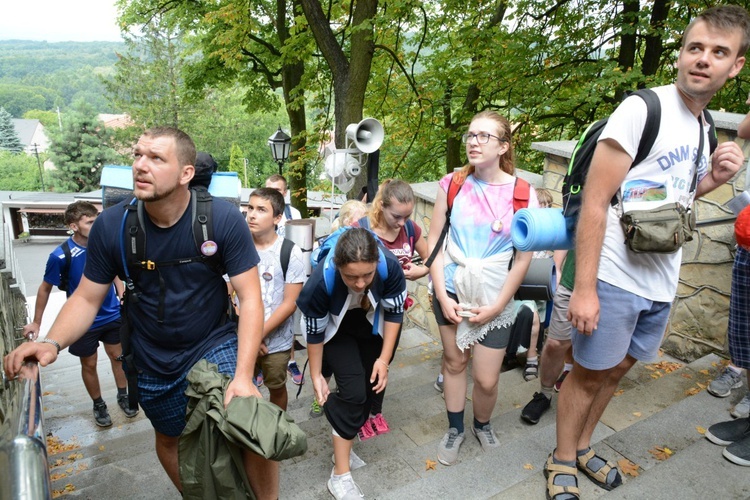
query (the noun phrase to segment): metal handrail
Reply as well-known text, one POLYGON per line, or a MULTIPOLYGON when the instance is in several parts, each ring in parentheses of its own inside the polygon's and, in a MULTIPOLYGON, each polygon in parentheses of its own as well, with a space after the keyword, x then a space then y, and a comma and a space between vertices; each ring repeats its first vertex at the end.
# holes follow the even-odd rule
POLYGON ((0 446, 0 499, 51 499, 51 487, 43 422, 43 409, 40 370, 37 363, 26 363, 15 380, 7 380, 3 373, 1 390, 5 391, 14 389, 10 405, 11 412, 15 413, 15 425, 9 428, 11 439, 0 446), (19 384, 23 387, 13 388, 11 384, 19 384))

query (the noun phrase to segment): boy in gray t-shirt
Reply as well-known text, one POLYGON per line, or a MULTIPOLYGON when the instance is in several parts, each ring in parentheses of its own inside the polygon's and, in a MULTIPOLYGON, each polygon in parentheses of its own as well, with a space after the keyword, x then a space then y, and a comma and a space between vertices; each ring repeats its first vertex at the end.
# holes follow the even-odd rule
POLYGON ((264 338, 256 364, 256 375, 262 371, 264 383, 270 392, 270 401, 281 408, 286 409, 288 398, 286 387, 287 368, 294 340, 292 316, 296 308, 296 300, 306 279, 304 269, 302 252, 296 245, 292 248, 286 271, 282 269, 281 254, 284 238, 277 235, 276 227, 280 220, 284 209, 284 199, 278 191, 270 188, 260 188, 251 193, 248 206, 247 220, 260 261, 258 266, 264 310, 264 338))

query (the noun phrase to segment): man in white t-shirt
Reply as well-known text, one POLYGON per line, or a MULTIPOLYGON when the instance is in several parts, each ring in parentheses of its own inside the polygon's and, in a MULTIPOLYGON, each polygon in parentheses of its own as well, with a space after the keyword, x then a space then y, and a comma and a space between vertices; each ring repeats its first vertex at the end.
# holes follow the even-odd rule
POLYGON ((292 246, 285 258, 283 247, 285 240, 276 233, 276 227, 283 211, 284 200, 280 193, 272 188, 260 188, 251 193, 248 205, 247 220, 260 261, 258 265, 264 309, 263 341, 256 363, 256 374, 262 370, 265 385, 270 391, 270 401, 285 410, 287 406, 288 396, 286 388, 287 367, 294 340, 292 315, 296 309, 296 300, 306 279, 302 253, 298 246, 288 242, 292 246))
POLYGON ((585 189, 581 214, 577 227, 575 288, 570 300, 568 315, 573 327, 572 338, 575 364, 561 389, 558 405, 557 447, 547 460, 548 498, 559 500, 579 498, 576 470, 580 470, 601 487, 610 490, 623 482, 615 465, 596 455, 590 447, 592 433, 621 379, 637 360, 650 361, 657 356, 678 282, 681 251, 671 254, 635 254, 626 247, 619 219, 619 207, 612 207, 610 202, 615 194, 635 179, 657 182, 674 191, 674 199, 688 207, 691 203, 690 186, 695 170, 694 159, 698 157, 697 188, 694 196, 702 196, 729 180, 745 161, 740 147, 732 141, 719 144, 712 157, 712 168, 708 169, 709 150, 708 127, 701 113, 716 92, 742 69, 750 38, 750 15, 739 6, 721 6, 704 11, 686 28, 677 62, 677 81, 672 85, 653 89, 661 102, 661 122, 655 143, 645 160, 631 170, 646 119, 646 106, 644 100, 634 96, 625 100, 611 116, 599 139, 586 182, 596 189, 585 189))
POLYGON ((280 192, 285 201, 284 209, 282 213, 281 221, 279 222, 277 231, 280 236, 285 236, 285 225, 287 220, 302 219, 301 214, 298 209, 292 207, 290 203, 286 201, 288 192, 288 185, 285 177, 279 174, 273 174, 265 181, 265 187, 275 189, 280 192))
MULTIPOLYGON (((281 218, 277 225, 276 231, 281 238, 285 237, 285 227, 287 220, 301 219, 301 213, 297 209, 293 207, 286 201, 288 192, 286 178, 279 174, 274 174, 266 179, 265 187, 274 189, 281 193, 285 203, 281 218)), ((299 385, 304 384, 304 375, 299 368, 294 355, 295 351, 293 347, 288 364, 287 370, 294 384, 299 385)))

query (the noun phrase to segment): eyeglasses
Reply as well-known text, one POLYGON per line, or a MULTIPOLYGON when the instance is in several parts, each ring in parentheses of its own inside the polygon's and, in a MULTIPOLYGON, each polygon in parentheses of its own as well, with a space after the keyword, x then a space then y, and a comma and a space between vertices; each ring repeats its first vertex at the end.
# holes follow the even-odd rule
POLYGON ((487 133, 481 133, 477 134, 471 133, 465 133, 462 137, 462 142, 465 144, 476 138, 479 145, 480 144, 487 144, 491 138, 495 138, 501 142, 508 142, 507 140, 491 134, 487 133))

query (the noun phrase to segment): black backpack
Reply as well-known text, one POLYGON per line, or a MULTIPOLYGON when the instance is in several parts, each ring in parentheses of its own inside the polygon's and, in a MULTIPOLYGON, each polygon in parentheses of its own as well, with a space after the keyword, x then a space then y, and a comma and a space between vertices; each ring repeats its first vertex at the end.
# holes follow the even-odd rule
MULTIPOLYGON (((598 139, 608 120, 608 116, 592 124, 586 129, 579 139, 573 151, 562 186, 562 197, 563 213, 569 230, 574 232, 580 212, 582 202, 583 190, 598 139)), ((659 132, 661 117, 661 106, 658 97, 652 89, 642 89, 627 95, 635 95, 643 99, 647 106, 647 114, 646 121, 636 155, 630 167, 631 169, 644 160, 651 150, 659 132)), ((708 110, 704 110, 704 116, 710 127, 709 132, 710 156, 716 148, 718 142, 714 122, 708 110)), ((617 195, 611 201, 612 206, 617 205, 617 195)))
POLYGON ((71 294, 69 288, 69 275, 72 256, 70 248, 67 240, 61 244, 61 248, 63 252, 64 258, 64 262, 62 267, 60 271, 60 283, 57 288, 61 291, 65 291, 68 298, 71 294))

